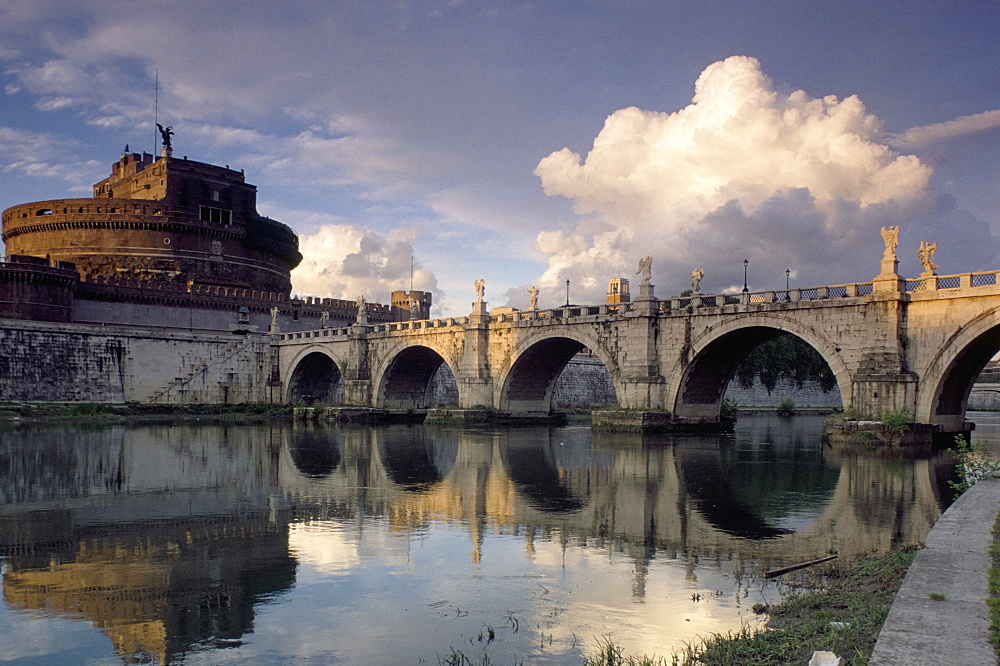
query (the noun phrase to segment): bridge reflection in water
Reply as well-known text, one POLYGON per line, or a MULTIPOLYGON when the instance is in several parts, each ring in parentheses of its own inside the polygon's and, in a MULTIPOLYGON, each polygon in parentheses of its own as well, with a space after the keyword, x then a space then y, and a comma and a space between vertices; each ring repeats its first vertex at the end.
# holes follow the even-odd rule
POLYGON ((700 633, 731 630, 752 619, 748 605, 777 593, 758 579, 764 570, 837 552, 846 556, 920 541, 949 500, 943 488, 952 468, 948 457, 906 461, 835 454, 818 443, 819 419, 743 418, 733 435, 599 435, 584 427, 477 430, 407 426, 361 429, 274 425, 20 429, 0 439, 0 545, 4 595, 0 631, 14 639, 0 650, 0 659, 33 658, 76 661, 110 656, 164 662, 221 658, 274 663, 286 659, 409 663, 463 644, 474 654, 483 625, 508 628, 489 653, 539 661, 577 658, 592 637, 611 632, 629 648, 663 654, 700 633))

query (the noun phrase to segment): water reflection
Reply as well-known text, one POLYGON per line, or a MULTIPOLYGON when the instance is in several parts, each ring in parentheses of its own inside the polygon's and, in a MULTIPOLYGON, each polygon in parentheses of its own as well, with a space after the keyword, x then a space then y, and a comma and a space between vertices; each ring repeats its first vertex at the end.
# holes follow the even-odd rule
POLYGON ((743 418, 732 435, 594 435, 584 426, 506 430, 400 426, 373 429, 291 425, 16 429, 0 435, 0 544, 4 600, 0 613, 0 632, 15 638, 0 648, 0 659, 79 661, 116 655, 124 661, 191 662, 218 660, 413 663, 459 647, 472 656, 485 649, 494 661, 517 658, 536 663, 577 662, 593 637, 611 633, 630 650, 662 654, 703 632, 731 630, 752 619, 747 606, 777 593, 756 577, 764 570, 836 552, 846 555, 920 541, 948 500, 943 482, 952 474, 949 459, 898 460, 833 453, 819 442, 819 419, 743 418), (489 646, 476 638, 487 624, 500 636, 489 646))

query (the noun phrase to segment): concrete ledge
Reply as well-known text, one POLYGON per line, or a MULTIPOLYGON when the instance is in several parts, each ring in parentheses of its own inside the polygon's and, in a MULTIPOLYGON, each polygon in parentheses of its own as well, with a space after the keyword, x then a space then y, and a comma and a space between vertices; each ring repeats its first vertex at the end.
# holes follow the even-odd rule
POLYGON ((670 412, 638 410, 595 410, 592 414, 592 428, 599 430, 644 431, 672 431, 693 432, 718 431, 727 429, 732 427, 734 419, 693 419, 673 416, 670 412))
POLYGON ((869 662, 871 666, 910 666, 950 664, 994 664, 999 663, 989 641, 989 616, 986 602, 988 590, 987 573, 990 565, 989 548, 992 542, 992 529, 1000 502, 1000 479, 990 478, 978 482, 962 495, 939 519, 925 540, 925 549, 918 553, 904 580, 881 631, 869 662), (944 596, 942 600, 931 599, 931 593, 944 596))

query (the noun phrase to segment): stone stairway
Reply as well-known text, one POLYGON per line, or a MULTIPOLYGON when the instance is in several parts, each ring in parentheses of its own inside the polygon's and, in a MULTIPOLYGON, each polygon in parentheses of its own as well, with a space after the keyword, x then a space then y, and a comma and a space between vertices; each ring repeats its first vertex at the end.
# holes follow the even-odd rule
POLYGON ((252 342, 249 338, 226 343, 223 347, 215 352, 210 359, 199 359, 189 372, 181 376, 176 377, 159 390, 153 392, 146 402, 150 404, 160 402, 166 403, 171 392, 181 389, 189 383, 205 374, 213 367, 219 366, 238 354, 252 342))

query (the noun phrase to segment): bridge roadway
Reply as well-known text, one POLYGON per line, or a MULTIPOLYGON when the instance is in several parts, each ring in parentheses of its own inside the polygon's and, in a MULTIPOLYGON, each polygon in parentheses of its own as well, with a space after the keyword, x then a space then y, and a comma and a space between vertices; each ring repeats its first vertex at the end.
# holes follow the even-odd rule
POLYGON ((399 410, 421 410, 433 406, 432 381, 439 370, 454 377, 461 408, 489 408, 514 417, 537 417, 551 414, 554 383, 569 360, 586 347, 607 367, 621 408, 665 412, 680 422, 718 421, 725 389, 738 363, 758 344, 779 335, 796 335, 818 351, 835 375, 844 407, 873 418, 906 407, 918 423, 933 424, 942 432, 963 430, 970 387, 986 363, 1000 348, 1000 283, 997 271, 904 279, 897 274, 895 259, 882 261, 882 272, 871 282, 786 290, 656 299, 653 284, 643 284, 637 301, 618 305, 571 306, 554 309, 488 313, 484 301, 476 301, 469 316, 374 325, 361 321, 349 328, 316 330, 277 335, 278 368, 285 400, 293 403, 307 396, 322 402, 399 410))

